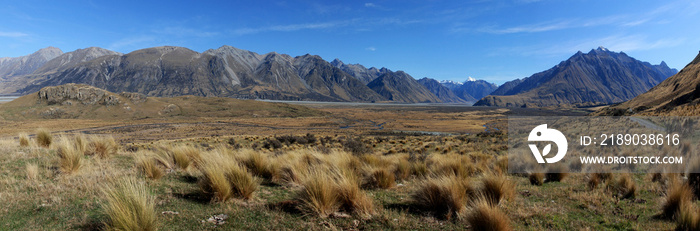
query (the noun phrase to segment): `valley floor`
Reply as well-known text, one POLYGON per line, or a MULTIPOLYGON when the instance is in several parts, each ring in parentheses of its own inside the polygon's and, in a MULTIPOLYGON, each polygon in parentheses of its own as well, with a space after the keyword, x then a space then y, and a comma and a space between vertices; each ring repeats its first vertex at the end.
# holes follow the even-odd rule
POLYGON ((352 105, 315 103, 306 105, 329 113, 325 116, 292 118, 265 117, 213 118, 172 117, 124 121, 62 119, 48 120, 0 121, 0 205, 0 229, 20 230, 101 229, 115 224, 106 206, 116 203, 107 197, 105 191, 124 178, 133 179, 146 186, 156 226, 161 230, 252 229, 256 230, 397 229, 479 229, 479 221, 494 222, 504 228, 537 230, 604 229, 667 230, 676 228, 676 222, 660 217, 667 186, 674 176, 663 176, 661 181, 646 175, 615 175, 599 185, 590 187, 591 175, 579 174, 562 175, 559 182, 552 175, 542 186, 533 185, 528 176, 505 174, 507 144, 505 130, 507 115, 582 115, 581 111, 556 111, 434 105, 352 105), (233 190, 226 194, 216 185, 209 164, 229 171, 225 177, 241 176, 225 184, 233 190), (637 187, 632 198, 621 198, 614 189, 615 182, 627 176, 637 187), (54 139, 51 145, 44 147, 37 145, 39 127, 49 129, 54 139), (96 150, 111 143, 99 138, 112 136, 118 145, 114 152, 96 150), (485 197, 489 202, 486 207, 492 214, 480 214, 478 209, 485 197), (73 162, 67 161, 67 153, 81 154, 73 162), (429 193, 438 193, 433 202, 424 199, 429 193), (28 139, 28 145, 20 146, 21 139, 28 139), (249 176, 250 183, 237 185, 249 176), (313 179, 327 179, 326 185, 313 179), (318 194, 310 193, 309 189, 319 189, 318 194), (234 171, 243 168, 243 176, 234 171), (431 187, 444 190, 430 191, 431 187))

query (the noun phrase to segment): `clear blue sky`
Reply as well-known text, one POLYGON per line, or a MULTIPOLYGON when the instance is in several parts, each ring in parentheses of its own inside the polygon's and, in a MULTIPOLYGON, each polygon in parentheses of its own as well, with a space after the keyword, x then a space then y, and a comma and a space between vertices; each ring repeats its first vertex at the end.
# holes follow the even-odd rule
POLYGON ((527 76, 547 69, 568 58, 579 50, 586 52, 603 45, 613 51, 623 51, 635 58, 657 64, 664 60, 672 67, 680 69, 692 60, 700 49, 700 2, 693 0, 649 1, 527 0, 493 1, 486 0, 472 1, 405 0, 399 1, 121 1, 22 1, 4 1, 0 13, 0 57, 14 57, 28 54, 47 46, 59 47, 65 52, 92 46, 97 46, 125 53, 144 48, 165 45, 184 46, 199 52, 228 45, 262 54, 273 51, 293 55, 316 54, 329 61, 338 58, 346 62, 406 71, 416 78, 429 77, 441 80, 463 81, 469 76, 498 83, 527 76))

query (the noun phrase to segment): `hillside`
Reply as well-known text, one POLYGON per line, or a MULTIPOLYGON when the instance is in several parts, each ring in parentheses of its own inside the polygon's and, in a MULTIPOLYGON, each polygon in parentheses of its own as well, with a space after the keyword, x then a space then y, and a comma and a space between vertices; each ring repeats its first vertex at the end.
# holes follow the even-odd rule
POLYGON ((395 72, 389 72, 380 76, 368 84, 367 86, 382 96, 389 100, 393 101, 411 103, 441 103, 442 101, 436 96, 412 77, 403 71, 399 71, 395 72))
POLYGON ((417 81, 426 88, 443 102, 446 103, 465 103, 468 102, 461 98, 456 95, 449 89, 441 84, 437 80, 425 77, 417 81))
POLYGON ((177 116, 184 117, 259 117, 285 117, 318 116, 325 113, 302 106, 279 103, 272 103, 250 100, 241 100, 229 98, 186 96, 168 98, 148 97, 144 94, 124 92, 118 94, 87 85, 77 84, 68 84, 58 86, 46 87, 35 93, 26 95, 4 104, 0 104, 0 117, 9 120, 74 118, 85 119, 131 119, 169 117, 177 116))
POLYGON ((651 89, 647 92, 621 104, 602 109, 597 114, 613 115, 634 114, 651 114, 658 115, 687 116, 700 114, 700 53, 698 56, 675 75, 667 79, 651 89))
POLYGON ((484 106, 529 107, 539 107, 556 106, 560 107, 577 106, 587 106, 602 105, 623 102, 645 92, 677 71, 669 68, 663 62, 659 65, 654 65, 636 60, 622 52, 616 53, 601 47, 586 53, 580 52, 550 69, 533 75, 527 78, 503 85, 491 94, 478 101, 475 105, 484 106))

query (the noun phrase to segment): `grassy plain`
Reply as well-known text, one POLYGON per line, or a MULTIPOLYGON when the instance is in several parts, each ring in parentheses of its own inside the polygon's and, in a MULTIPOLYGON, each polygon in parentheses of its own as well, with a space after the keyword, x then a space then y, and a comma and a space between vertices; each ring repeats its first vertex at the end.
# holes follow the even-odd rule
MULTIPOLYGON (((39 230, 73 229, 84 230, 103 229, 115 226, 112 210, 115 201, 148 201, 155 212, 154 226, 161 230, 253 229, 282 230, 442 229, 455 230, 497 227, 501 230, 621 230, 675 229, 677 225, 673 218, 663 218, 662 213, 668 186, 681 178, 677 175, 639 175, 598 178, 600 184, 590 187, 591 175, 570 174, 557 181, 543 179, 541 185, 531 184, 531 176, 505 174, 507 144, 505 131, 506 115, 577 115, 583 112, 426 105, 309 104, 311 114, 278 116, 280 111, 289 112, 302 107, 279 104, 283 109, 235 108, 192 108, 203 112, 183 112, 175 116, 142 118, 74 118, 70 119, 14 118, 0 120, 0 205, 0 229, 39 230), (120 146, 115 154, 80 156, 80 167, 64 170, 60 148, 73 145, 80 150, 75 138, 82 135, 90 148, 90 140, 102 141, 96 137, 113 137, 120 146), (47 148, 37 145, 36 131, 40 128, 49 130, 55 141, 47 148), (133 181, 145 185, 147 193, 126 194, 114 188, 141 188, 118 183, 133 181), (622 197, 615 182, 630 181, 636 186, 632 197, 622 197), (20 133, 29 134, 30 146, 20 146, 20 133), (230 114, 236 109, 246 113, 230 114)), ((151 218, 145 217, 137 222, 150 225, 151 218)), ((143 211, 151 211, 148 206, 131 206, 143 211)))

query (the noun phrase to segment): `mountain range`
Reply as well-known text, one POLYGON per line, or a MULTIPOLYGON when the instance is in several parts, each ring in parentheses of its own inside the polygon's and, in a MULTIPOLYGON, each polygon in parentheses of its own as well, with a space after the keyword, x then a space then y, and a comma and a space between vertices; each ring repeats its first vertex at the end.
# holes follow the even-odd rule
POLYGON ((696 57, 679 72, 673 76, 668 78, 648 91, 628 101, 619 104, 604 108, 596 113, 598 114, 609 115, 648 114, 653 115, 696 116, 700 114, 700 53, 696 57))
POLYGON ((28 94, 48 86, 56 86, 69 83, 86 84, 114 92, 137 92, 148 96, 169 97, 183 95, 229 97, 247 99, 301 100, 355 102, 378 102, 387 101, 407 103, 467 103, 463 98, 453 94, 440 84, 424 85, 405 72, 373 67, 367 68, 359 64, 346 64, 336 58, 330 63, 315 55, 291 56, 274 52, 262 54, 227 46, 199 53, 183 47, 164 46, 143 49, 124 54, 100 48, 94 47, 63 53, 60 49, 52 47, 42 49, 28 56, 0 59, 0 94, 28 94))
POLYGON ((663 60, 660 65, 654 65, 634 59, 623 52, 612 52, 602 46, 587 53, 579 52, 571 57, 548 70, 533 75, 529 77, 508 82, 501 86, 488 96, 479 100, 475 105, 480 106, 533 107, 566 106, 591 106, 618 103, 631 99, 638 95, 642 94, 677 72, 677 70, 669 68, 663 60))

